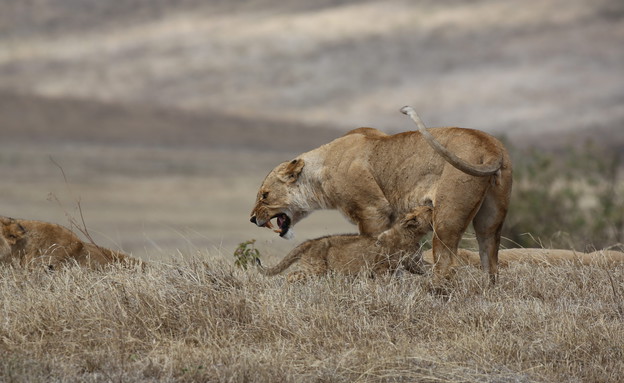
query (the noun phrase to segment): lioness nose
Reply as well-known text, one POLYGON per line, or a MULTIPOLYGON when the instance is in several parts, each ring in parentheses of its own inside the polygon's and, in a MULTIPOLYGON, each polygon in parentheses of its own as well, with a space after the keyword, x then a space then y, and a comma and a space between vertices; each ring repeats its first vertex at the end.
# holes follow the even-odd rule
POLYGON ((250 222, 254 224, 257 224, 255 215, 250 218, 250 222))

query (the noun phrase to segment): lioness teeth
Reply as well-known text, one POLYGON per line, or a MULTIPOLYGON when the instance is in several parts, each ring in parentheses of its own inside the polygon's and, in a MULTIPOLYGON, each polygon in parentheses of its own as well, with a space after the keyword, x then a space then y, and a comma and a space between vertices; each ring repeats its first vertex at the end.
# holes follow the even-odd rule
POLYGON ((282 231, 281 229, 274 229, 276 230, 272 230, 276 233, 280 233, 281 235, 282 231))
POLYGON ((264 227, 266 227, 270 229, 273 229, 274 226, 273 225, 270 220, 268 221, 264 224, 264 227))

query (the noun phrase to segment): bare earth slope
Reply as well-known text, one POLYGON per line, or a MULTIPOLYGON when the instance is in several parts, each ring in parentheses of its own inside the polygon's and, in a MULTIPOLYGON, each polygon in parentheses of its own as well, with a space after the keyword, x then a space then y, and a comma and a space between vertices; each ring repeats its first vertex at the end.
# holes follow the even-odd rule
POLYGON ((621 64, 624 60, 624 6, 617 0, 493 1, 360 1, 282 2, 272 0, 203 2, 192 0, 179 2, 124 0, 112 2, 67 0, 50 2, 11 0, 0 3, 0 87, 46 95, 91 98, 113 102, 156 103, 196 110, 218 110, 231 114, 346 127, 363 125, 404 130, 409 124, 395 111, 404 104, 414 105, 429 125, 460 125, 523 138, 549 131, 569 131, 593 128, 619 129, 624 121, 624 90, 621 64))
POLYGON ((2 119, 2 132, 5 142, 38 143, 52 144, 65 143, 92 143, 127 146, 214 149, 238 149, 292 153, 309 150, 334 138, 341 133, 335 129, 276 121, 266 119, 229 115, 214 111, 191 112, 149 105, 117 104, 61 97, 51 98, 0 91, 0 115, 2 119))

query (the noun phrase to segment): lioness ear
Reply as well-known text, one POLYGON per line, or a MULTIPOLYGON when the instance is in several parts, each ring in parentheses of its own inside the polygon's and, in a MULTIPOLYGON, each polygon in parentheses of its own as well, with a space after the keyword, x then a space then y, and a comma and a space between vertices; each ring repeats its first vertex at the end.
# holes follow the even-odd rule
POLYGON ((304 159, 294 159, 286 164, 284 170, 280 172, 279 176, 281 181, 288 183, 294 183, 298 178, 305 164, 304 159))

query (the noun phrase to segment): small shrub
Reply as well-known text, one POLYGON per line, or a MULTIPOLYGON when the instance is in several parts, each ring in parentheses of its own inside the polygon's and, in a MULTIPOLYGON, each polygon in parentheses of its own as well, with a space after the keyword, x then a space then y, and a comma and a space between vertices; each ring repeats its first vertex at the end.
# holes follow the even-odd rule
POLYGON ((255 248, 256 239, 252 239, 247 241, 240 243, 234 253, 235 260, 234 264, 238 267, 246 270, 250 265, 258 263, 260 255, 259 250, 255 248))

